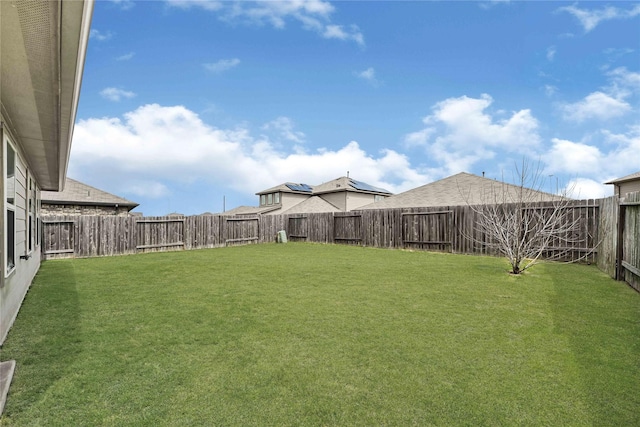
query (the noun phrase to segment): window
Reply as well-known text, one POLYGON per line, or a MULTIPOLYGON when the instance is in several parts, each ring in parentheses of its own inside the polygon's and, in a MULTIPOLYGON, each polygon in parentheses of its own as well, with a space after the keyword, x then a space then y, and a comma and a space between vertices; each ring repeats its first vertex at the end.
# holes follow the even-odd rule
POLYGON ((5 275, 11 273, 15 267, 15 196, 16 154, 14 149, 5 137, 4 147, 5 151, 4 174, 5 172, 5 192, 6 196, 5 203, 5 228, 4 232, 5 236, 5 257, 4 261, 5 265, 5 275))
POLYGON ((269 205, 273 204, 273 194, 268 194, 267 197, 267 204, 269 205))
POLYGON ((275 204, 279 204, 280 202, 280 193, 274 193, 274 202, 275 204))
POLYGON ((264 194, 260 196, 260 203, 261 205, 265 205, 266 203, 266 197, 264 194))
POLYGON ((374 195, 374 202, 376 202, 384 199, 386 197, 379 195, 374 195))
POLYGON ((35 215, 35 184, 33 178, 29 174, 28 183, 28 198, 27 205, 28 203, 27 222, 27 241, 28 253, 31 253, 33 250, 35 238, 35 233, 34 231, 35 223, 34 219, 35 215))

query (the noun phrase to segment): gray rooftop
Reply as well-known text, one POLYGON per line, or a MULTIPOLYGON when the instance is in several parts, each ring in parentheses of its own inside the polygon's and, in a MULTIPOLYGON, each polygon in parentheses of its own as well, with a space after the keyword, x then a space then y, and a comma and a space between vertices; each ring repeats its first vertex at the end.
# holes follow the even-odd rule
POLYGON ((313 195, 326 193, 346 191, 383 195, 387 196, 393 193, 385 189, 373 186, 361 181, 358 181, 348 177, 342 177, 317 185, 312 185, 297 183, 287 182, 256 193, 258 195, 279 192, 313 195), (291 187, 302 186, 309 186, 313 192, 293 190, 291 187))
POLYGON ((605 183, 606 184, 615 184, 625 182, 627 181, 640 180, 640 171, 628 175, 605 183))
POLYGON ((311 196, 311 197, 299 203, 287 210, 280 214, 298 214, 315 213, 336 212, 340 212, 341 210, 337 208, 337 207, 318 196, 311 196))
MULTIPOLYGON (((463 172, 384 199, 362 207, 357 210, 373 209, 409 208, 416 207, 460 206, 470 204, 477 204, 490 203, 494 195, 499 193, 501 199, 503 190, 506 201, 515 201, 520 190, 519 186, 503 183, 498 181, 463 172)), ((548 201, 561 199, 561 197, 550 193, 524 188, 525 194, 524 198, 528 201, 548 201)))
POLYGON ((325 193, 345 191, 375 194, 384 195, 388 196, 393 194, 384 188, 375 187, 361 181, 357 181, 348 177, 342 177, 338 178, 313 187, 313 194, 321 194, 325 193))
POLYGON ((106 206, 115 206, 128 207, 130 210, 138 206, 139 204, 88 185, 67 177, 66 180, 64 190, 60 192, 50 191, 41 191, 41 199, 43 203, 52 204, 87 205, 106 206))

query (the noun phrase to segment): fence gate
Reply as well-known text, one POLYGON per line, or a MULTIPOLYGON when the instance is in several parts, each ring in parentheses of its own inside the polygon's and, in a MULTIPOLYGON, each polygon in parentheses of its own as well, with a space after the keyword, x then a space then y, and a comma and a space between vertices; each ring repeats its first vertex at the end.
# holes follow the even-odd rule
POLYGON ((335 243, 355 245, 361 245, 363 238, 362 215, 358 214, 354 215, 340 215, 336 214, 334 218, 334 239, 335 243))
POLYGON ((289 240, 294 241, 307 241, 308 237, 308 226, 307 217, 289 217, 288 220, 288 236, 289 240))
POLYGON ((405 248, 425 249, 428 250, 452 252, 452 225, 453 211, 448 210, 446 211, 424 212, 414 212, 402 213, 402 241, 405 248))
POLYGON ((136 221, 136 250, 145 252, 162 251, 173 249, 184 249, 184 218, 146 218, 136 221))
POLYGON ((620 280, 624 280, 636 290, 640 292, 640 249, 638 243, 640 240, 640 192, 628 193, 625 198, 626 200, 620 204, 619 220, 618 225, 618 254, 617 259, 620 261, 617 267, 616 277, 620 280))
POLYGON ((227 246, 232 245, 237 243, 241 244, 252 243, 250 242, 257 243, 259 240, 259 217, 244 217, 232 218, 230 217, 225 219, 225 245, 227 246))
POLYGON ((43 255, 50 259, 65 254, 68 256, 73 256, 75 249, 75 220, 43 220, 43 255))

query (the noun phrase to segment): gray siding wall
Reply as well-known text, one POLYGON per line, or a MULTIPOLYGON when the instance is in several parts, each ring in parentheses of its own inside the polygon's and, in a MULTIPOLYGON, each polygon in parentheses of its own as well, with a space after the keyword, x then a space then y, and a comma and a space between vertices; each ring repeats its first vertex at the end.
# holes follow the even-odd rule
POLYGON ((620 196, 624 198, 627 193, 637 192, 640 192, 640 179, 636 180, 622 183, 619 186, 620 196))
MULTIPOLYGON (((41 251, 35 238, 32 252, 28 252, 28 215, 27 211, 28 201, 28 178, 29 172, 27 166, 22 157, 22 151, 17 141, 9 136, 8 131, 4 128, 2 139, 3 145, 5 137, 9 139, 16 151, 15 200, 15 269, 7 276, 4 263, 6 235, 4 236, 6 208, 6 197, 4 193, 5 179, 4 167, 0 167, 1 171, 0 184, 2 196, 2 239, 0 252, 2 268, 0 286, 0 346, 4 341, 8 332, 16 317, 23 300, 40 265, 41 251), (28 259, 20 259, 25 255, 29 255, 28 259)), ((34 234, 36 229, 34 216, 34 234)), ((4 159, 2 159, 1 165, 4 165, 4 159)))

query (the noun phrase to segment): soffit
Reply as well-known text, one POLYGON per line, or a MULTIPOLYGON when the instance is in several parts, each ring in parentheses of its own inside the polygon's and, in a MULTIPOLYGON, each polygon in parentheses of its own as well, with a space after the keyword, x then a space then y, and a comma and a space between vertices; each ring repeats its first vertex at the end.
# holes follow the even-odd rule
POLYGON ((55 191, 63 187, 69 155, 72 132, 76 109, 92 6, 92 2, 72 1, 42 1, 14 0, 0 2, 0 52, 1 74, 0 99, 6 123, 25 156, 26 160, 42 189, 55 191))

